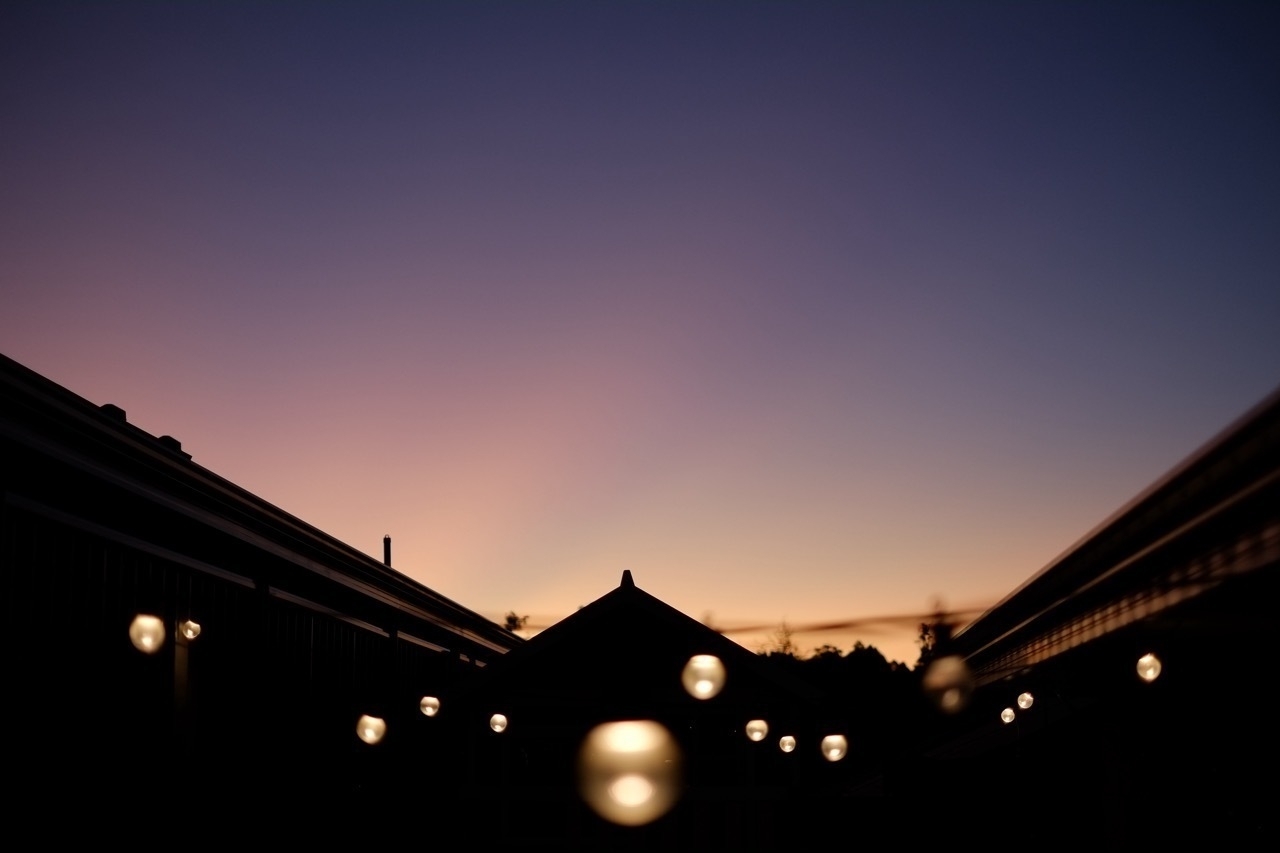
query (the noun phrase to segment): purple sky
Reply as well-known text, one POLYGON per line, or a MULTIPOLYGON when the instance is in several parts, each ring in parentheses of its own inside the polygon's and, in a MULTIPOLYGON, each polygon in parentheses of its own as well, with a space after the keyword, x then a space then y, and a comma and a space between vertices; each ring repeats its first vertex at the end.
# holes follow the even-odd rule
MULTIPOLYGON (((395 568, 496 621, 511 609, 544 625, 607 593, 630 568, 638 585, 692 616, 722 625, 813 623, 994 604, 1277 387, 1280 356, 1280 4, 1138 2, 377 2, 7 2, 0 9, 0 351, 95 403, 119 404, 141 429, 177 437, 196 462, 376 558, 390 533, 395 568)), ((862 639, 896 660, 915 663, 914 629, 795 635, 801 649, 862 639)), ((731 635, 755 649, 764 636, 731 635)))

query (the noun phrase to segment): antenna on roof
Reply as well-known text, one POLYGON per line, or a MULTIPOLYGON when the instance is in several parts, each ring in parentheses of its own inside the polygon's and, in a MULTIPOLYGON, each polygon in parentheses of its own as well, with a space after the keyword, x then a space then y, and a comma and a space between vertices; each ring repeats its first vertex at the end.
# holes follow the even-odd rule
POLYGON ((633 587, 635 586, 630 569, 623 570, 620 586, 623 587, 633 587))
POLYGON ((384 554, 384 563, 387 567, 391 567, 391 538, 389 534, 384 536, 383 544, 384 548, 383 547, 384 554))

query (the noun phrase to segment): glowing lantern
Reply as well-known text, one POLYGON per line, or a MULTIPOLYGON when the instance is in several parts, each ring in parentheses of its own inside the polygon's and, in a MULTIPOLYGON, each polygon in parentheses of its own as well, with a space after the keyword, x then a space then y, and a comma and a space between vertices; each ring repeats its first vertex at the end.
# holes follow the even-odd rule
POLYGON ((1137 672, 1140 678, 1146 682, 1153 682, 1160 674, 1162 669, 1162 665, 1159 659, 1153 654, 1148 653, 1140 657, 1137 663, 1137 672))
POLYGON ((1014 720, 1016 715, 1012 708, 1007 707, 1001 711, 1000 716, 1001 720, 1006 724, 1010 723, 1014 720))
POLYGON ((180 624, 179 629, 182 636, 189 640, 193 640, 201 634, 201 626, 196 622, 192 620, 187 620, 180 624))
POLYGON ((759 719, 753 719, 746 724, 745 731, 747 736, 751 741, 756 742, 762 741, 766 736, 768 732, 768 726, 765 720, 759 719))
POLYGON ((423 714, 429 717, 435 716, 438 712, 440 708, 440 700, 432 696, 424 696, 420 701, 420 709, 423 714))
POLYGON ((1034 698, 1030 692, 1022 692, 1017 698, 1017 703, 1018 707, 1025 710, 1031 708, 1034 702, 1034 698))
POLYGON ((358 737, 367 744, 374 745, 380 742, 386 733, 386 724, 384 720, 378 717, 363 714, 357 721, 356 730, 358 737))
POLYGON ((679 796, 681 783, 681 755, 677 742, 662 724, 649 720, 631 720, 604 723, 593 728, 584 740, 578 754, 578 790, 583 799, 599 816, 616 824, 634 826, 648 823, 668 812, 679 796))
POLYGON ((824 758, 832 763, 841 760, 847 753, 847 740, 843 735, 836 734, 825 736, 821 742, 821 750, 824 758))
POLYGON ((685 666, 682 675, 682 682, 686 691, 696 699, 704 700, 712 698, 722 690, 726 679, 725 667, 717 657, 706 653, 692 656, 685 666))
POLYGON ((129 631, 130 640, 137 649, 148 654, 158 651, 165 641, 165 630, 163 622, 156 616, 144 614, 140 614, 135 617, 130 626, 129 631))
POLYGON ((970 672, 963 658, 955 655, 938 658, 930 663, 923 676, 922 683, 925 692, 938 708, 945 713, 957 713, 966 706, 974 690, 974 683, 970 672))
POLYGON ((792 736, 788 735, 786 736, 782 736, 779 741, 779 749, 785 753, 790 753, 794 751, 796 747, 796 739, 792 736))
POLYGON ((492 715, 489 722, 490 727, 494 732, 501 733, 508 727, 508 720, 505 715, 496 713, 497 714, 492 715))

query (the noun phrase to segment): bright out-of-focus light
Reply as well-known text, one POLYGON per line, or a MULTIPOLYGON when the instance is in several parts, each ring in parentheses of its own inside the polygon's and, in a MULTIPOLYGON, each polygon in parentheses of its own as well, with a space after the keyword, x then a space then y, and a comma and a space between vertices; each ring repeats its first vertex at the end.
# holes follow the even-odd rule
POLYGON ((495 732, 502 733, 508 726, 508 720, 506 716, 500 713, 496 713, 491 716, 489 723, 491 729, 495 732))
POLYGON ((363 715, 357 720, 356 730, 358 737, 367 744, 374 745, 380 742, 386 733, 386 724, 384 720, 375 716, 363 715))
POLYGON ((1016 715, 1012 708, 1005 707, 1001 712, 1000 715, 1001 720, 1006 724, 1010 723, 1014 720, 1016 715))
POLYGON ((704 700, 712 698, 722 690, 726 679, 725 669, 722 662, 715 655, 700 654, 692 656, 685 666, 682 675, 682 682, 687 692, 696 699, 704 700))
POLYGON ((831 762, 840 761, 847 753, 847 740, 843 735, 835 734, 825 736, 821 742, 821 750, 824 758, 831 762))
POLYGON ((603 723, 592 729, 582 743, 578 757, 578 789, 585 802, 601 817, 616 824, 634 826, 650 823, 669 811, 679 796, 681 783, 681 754, 676 740, 664 726, 652 720, 631 720, 603 723))
POLYGON ((200 635, 201 629, 200 624, 192 620, 186 620, 179 625, 179 630, 183 637, 189 640, 193 640, 200 635))
POLYGON ((959 712, 967 705, 974 689, 973 678, 963 658, 955 654, 939 658, 931 662, 927 668, 922 679, 922 684, 926 693, 936 706, 945 713, 952 714, 959 712))
POLYGON ((790 753, 794 751, 796 747, 796 740, 793 736, 787 735, 781 737, 779 740, 779 749, 785 753, 790 753))
POLYGON ((1029 692, 1024 692, 1019 694, 1016 701, 1019 708, 1024 709, 1029 709, 1034 704, 1034 696, 1029 692))
POLYGON ((130 640, 137 649, 148 654, 154 653, 160 649, 164 642, 165 636, 165 629, 162 620, 154 615, 140 614, 133 619, 129 629, 130 640))
POLYGON ((745 731, 748 738, 754 742, 760 742, 767 736, 768 730, 768 726, 766 721, 761 719, 753 719, 748 722, 745 727, 745 731))
POLYGON ((1146 682, 1153 682, 1160 674, 1163 666, 1158 658, 1153 653, 1148 653, 1141 656, 1137 663, 1137 672, 1140 678, 1146 682))
POLYGON ((440 700, 433 696, 423 696, 420 701, 419 705, 421 713, 429 717, 435 716, 438 712, 440 708, 440 700))

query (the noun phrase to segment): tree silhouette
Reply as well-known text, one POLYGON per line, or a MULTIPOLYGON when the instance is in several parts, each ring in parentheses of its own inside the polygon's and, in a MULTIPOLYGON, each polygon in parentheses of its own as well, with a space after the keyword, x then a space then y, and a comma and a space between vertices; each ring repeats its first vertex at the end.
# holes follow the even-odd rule
POLYGON ((514 611, 509 611, 505 616, 504 628, 513 632, 520 630, 525 626, 529 618, 529 615, 520 616, 514 611))

